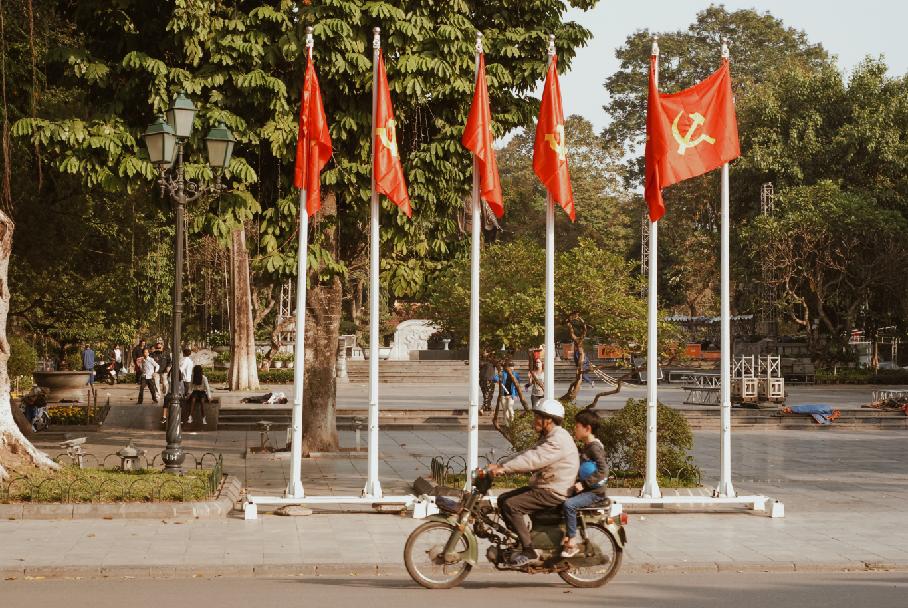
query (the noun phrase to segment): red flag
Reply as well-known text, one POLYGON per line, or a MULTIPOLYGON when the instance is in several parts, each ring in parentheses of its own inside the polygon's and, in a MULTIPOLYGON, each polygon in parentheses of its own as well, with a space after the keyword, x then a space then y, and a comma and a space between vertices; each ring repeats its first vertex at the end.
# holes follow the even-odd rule
POLYGON ((301 104, 294 176, 294 186, 299 189, 306 189, 306 206, 308 214, 312 217, 320 208, 320 173, 332 155, 332 145, 320 90, 310 49, 304 81, 301 104))
POLYGON ((374 117, 375 131, 373 135, 373 169, 374 181, 378 192, 383 193, 409 217, 413 215, 398 151, 398 143, 396 135, 396 122, 394 116, 383 58, 383 54, 379 51, 377 78, 376 112, 374 117))
POLYGON ((480 193, 497 217, 501 218, 504 212, 502 193, 495 154, 492 144, 494 139, 491 130, 491 116, 487 86, 485 76, 484 54, 480 53, 473 100, 462 138, 462 145, 473 152, 476 156, 480 181, 480 193))
POLYGON ((665 209, 661 189, 684 180, 706 173, 740 156, 740 150, 734 104, 731 86, 729 61, 725 59, 719 69, 704 80, 690 88, 674 94, 659 94, 655 82, 656 56, 651 57, 647 121, 647 138, 645 156, 645 197, 649 207, 650 220, 656 221, 664 215, 665 209))
POLYGON ((571 220, 575 220, 575 208, 567 161, 564 131, 564 118, 560 88, 556 67, 558 56, 553 56, 548 69, 536 132, 533 161, 534 171, 552 197, 568 214, 571 220))

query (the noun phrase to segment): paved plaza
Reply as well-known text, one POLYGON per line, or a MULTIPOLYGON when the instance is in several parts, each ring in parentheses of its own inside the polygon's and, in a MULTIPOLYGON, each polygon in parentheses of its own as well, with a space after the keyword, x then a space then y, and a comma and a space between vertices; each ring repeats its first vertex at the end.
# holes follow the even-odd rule
MULTIPOLYGON (((466 408, 468 404, 469 386, 464 383, 441 383, 407 384, 388 383, 379 385, 379 401, 381 410, 430 409, 448 410, 466 408)), ((817 385, 789 384, 786 388, 788 404, 811 403, 826 403, 840 409, 857 409, 871 401, 873 391, 879 389, 906 389, 906 386, 848 385, 817 385)), ((337 383, 337 407, 339 411, 364 411, 368 408, 369 392, 368 383, 337 383)), ((596 407, 600 409, 621 409, 628 399, 646 399, 646 385, 624 384, 619 393, 601 398, 596 407)), ((112 403, 122 404, 135 403, 137 392, 136 386, 130 383, 113 386, 103 385, 98 387, 98 399, 101 404, 109 397, 112 403)), ((281 391, 291 400, 294 386, 286 384, 262 385, 260 390, 253 393, 232 393, 214 385, 214 395, 229 404, 236 404, 246 395, 281 391)), ((659 400, 665 404, 680 409, 698 407, 684 404, 686 393, 682 384, 659 384, 659 400)), ((577 403, 584 405, 591 403, 597 392, 608 388, 600 384, 593 388, 584 383, 578 394, 577 403)), ((561 396, 567 389, 567 383, 556 383, 555 393, 561 396)))
MULTIPOLYGON (((686 572, 908 569, 908 533, 901 524, 908 499, 908 436, 899 431, 857 431, 831 428, 815 431, 742 431, 733 434, 735 489, 742 494, 762 493, 784 502, 787 516, 780 520, 750 511, 724 513, 639 511, 631 516, 625 567, 627 573, 677 570, 686 572)), ((32 574, 183 576, 198 574, 258 575, 323 572, 395 573, 401 571, 403 542, 417 521, 400 515, 334 511, 303 517, 281 517, 265 513, 256 521, 244 521, 239 513, 225 520, 169 521, 0 521, 3 550, 0 554, 0 572, 11 577, 32 574)), ((380 474, 385 494, 409 493, 412 480, 428 472, 430 458, 466 453, 466 432, 435 430, 380 432, 380 474)), ((194 456, 209 451, 224 454, 226 471, 237 476, 252 493, 280 494, 289 479, 289 460, 280 456, 245 456, 247 446, 259 443, 256 430, 186 434, 184 445, 194 456)), ((366 454, 344 454, 303 460, 303 475, 307 494, 360 494, 366 475, 366 454)), ((114 451, 131 439, 154 455, 163 445, 163 432, 111 428, 89 435, 88 451, 105 454, 114 451)), ((704 472, 702 492, 707 492, 717 481, 719 434, 711 431, 696 431, 693 456, 704 472)), ((507 443, 492 430, 481 432, 481 454, 504 455, 507 443)), ((353 432, 341 432, 342 447, 353 447, 353 432)))

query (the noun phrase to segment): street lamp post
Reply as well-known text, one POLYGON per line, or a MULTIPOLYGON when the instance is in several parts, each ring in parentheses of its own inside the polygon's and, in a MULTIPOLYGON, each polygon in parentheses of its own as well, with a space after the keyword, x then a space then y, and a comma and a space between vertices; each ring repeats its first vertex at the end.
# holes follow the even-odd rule
POLYGON ((181 414, 182 383, 180 379, 179 363, 182 351, 181 334, 182 300, 182 275, 184 232, 184 210, 186 205, 204 195, 222 190, 219 172, 228 166, 235 140, 229 129, 222 122, 211 129, 205 138, 210 165, 215 171, 215 184, 209 185, 186 179, 183 164, 183 151, 185 143, 191 134, 196 110, 191 100, 180 92, 167 111, 167 119, 160 115, 146 130, 144 137, 150 160, 157 167, 162 195, 169 195, 174 203, 175 215, 175 266, 173 300, 172 361, 170 373, 170 397, 166 431, 166 446, 162 454, 165 470, 172 472, 181 472, 185 454, 182 449, 181 414))

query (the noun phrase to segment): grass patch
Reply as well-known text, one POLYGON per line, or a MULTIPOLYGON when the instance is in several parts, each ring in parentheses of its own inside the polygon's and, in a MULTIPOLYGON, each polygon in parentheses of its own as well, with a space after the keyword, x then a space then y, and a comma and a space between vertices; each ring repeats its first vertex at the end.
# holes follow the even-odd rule
POLYGON ((80 469, 71 465, 56 471, 35 471, 23 476, 15 477, 0 486, 0 502, 80 503, 147 502, 174 502, 207 500, 217 489, 219 482, 219 469, 189 470, 183 476, 152 469, 128 472, 99 469, 80 469))

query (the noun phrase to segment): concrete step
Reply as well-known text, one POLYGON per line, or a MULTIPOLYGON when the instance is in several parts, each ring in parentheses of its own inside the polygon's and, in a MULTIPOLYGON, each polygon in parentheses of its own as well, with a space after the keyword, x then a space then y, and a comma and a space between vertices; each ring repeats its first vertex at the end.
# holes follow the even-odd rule
MULTIPOLYGON (((406 430, 420 428, 455 429, 468 427, 468 412, 466 408, 442 409, 414 409, 382 409, 379 416, 380 428, 406 430)), ((239 406, 234 405, 220 409, 219 429, 228 430, 259 430, 259 420, 272 421, 272 430, 284 430, 291 424, 292 410, 290 405, 247 405, 239 406)), ((778 415, 776 409, 746 409, 736 408, 732 410, 733 429, 810 429, 827 427, 817 424, 811 416, 778 415)), ((879 429, 908 429, 908 417, 898 413, 867 410, 843 410, 840 418, 833 423, 831 427, 879 429)), ((720 410, 717 406, 704 408, 679 410, 687 419, 693 430, 718 430, 720 425, 720 410)), ((365 431, 368 411, 364 410, 338 410, 337 415, 338 429, 351 430, 358 426, 365 431)), ((481 429, 493 429, 489 416, 483 415, 480 419, 481 429)), ((600 411, 600 415, 611 416, 615 411, 600 411)))
MULTIPOLYGON (((463 360, 443 361, 392 361, 384 360, 379 362, 379 379, 381 383, 460 383, 469 381, 469 371, 468 362, 463 360)), ((369 362, 362 360, 347 360, 347 372, 349 381, 359 383, 368 382, 369 372, 369 362)), ((555 365, 555 378, 557 382, 571 382, 575 378, 576 368, 572 362, 558 361, 555 365)), ((527 381, 528 369, 524 362, 514 367, 523 381, 527 381)), ((625 374, 626 370, 603 370, 607 373, 620 375, 625 374)))

